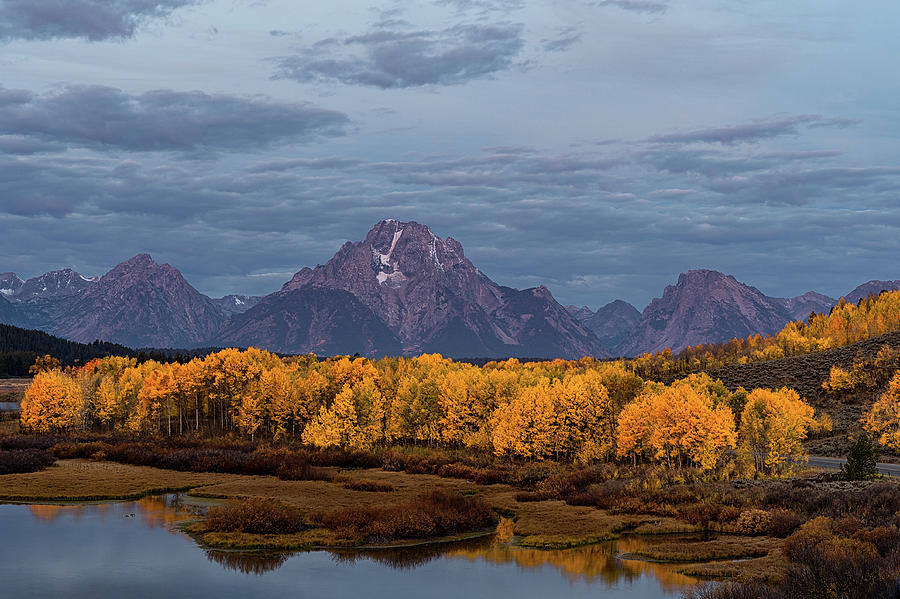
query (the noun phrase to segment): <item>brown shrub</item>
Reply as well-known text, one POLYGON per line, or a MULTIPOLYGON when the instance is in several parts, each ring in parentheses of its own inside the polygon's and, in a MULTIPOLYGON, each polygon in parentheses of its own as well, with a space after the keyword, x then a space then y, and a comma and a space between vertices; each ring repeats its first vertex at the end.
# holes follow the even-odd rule
POLYGON ((409 503, 385 507, 351 508, 340 509, 324 516, 321 521, 322 526, 334 530, 340 537, 376 541, 406 538, 423 538, 484 529, 497 521, 494 513, 480 498, 463 496, 459 493, 443 490, 435 490, 421 495, 415 500, 409 503))
POLYGON ((279 479, 296 481, 300 480, 305 481, 331 481, 334 477, 332 471, 324 467, 314 466, 304 462, 298 462, 280 465, 276 472, 279 479))
POLYGON ((56 459, 48 453, 39 449, 22 449, 20 450, 4 451, 0 450, 0 475, 6 474, 36 472, 41 470, 53 464, 56 459))
POLYGON ((705 503, 696 503, 680 506, 675 510, 677 517, 693 525, 698 526, 708 527, 711 522, 717 522, 721 523, 735 520, 740 516, 741 512, 734 506, 703 502, 705 503))
POLYGON ((780 537, 786 537, 793 533, 803 522, 803 519, 793 511, 776 508, 769 512, 770 519, 766 532, 769 536, 780 537))
POLYGON ((308 528, 304 522, 299 511, 295 508, 274 500, 259 498, 242 498, 230 502, 224 506, 214 507, 209 509, 205 522, 206 530, 220 532, 240 532, 256 534, 292 534, 308 528))
POLYGON ((853 538, 872 544, 882 556, 887 556, 891 551, 900 546, 900 531, 894 526, 881 526, 868 530, 858 531, 853 538))
POLYGON ((98 452, 106 453, 111 448, 110 444, 102 442, 74 443, 68 442, 61 442, 52 446, 49 451, 53 455, 58 459, 88 459, 98 452))
POLYGON ((771 515, 766 510, 750 509, 742 512, 737 520, 736 525, 739 532, 746 535, 760 535, 765 534, 771 521, 771 515))

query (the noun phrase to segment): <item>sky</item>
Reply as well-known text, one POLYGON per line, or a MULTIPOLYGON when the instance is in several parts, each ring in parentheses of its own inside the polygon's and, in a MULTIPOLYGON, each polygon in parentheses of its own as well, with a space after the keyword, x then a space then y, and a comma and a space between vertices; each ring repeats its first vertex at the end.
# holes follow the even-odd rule
POLYGON ((379 219, 417 220, 441 236, 458 239, 477 268, 500 284, 523 288, 545 284, 561 303, 597 307, 619 298, 642 308, 687 269, 708 268, 724 271, 772 296, 795 296, 812 289, 836 297, 871 279, 900 279, 900 235, 900 2, 876 0, 861 5, 834 0, 419 0, 298 2, 287 0, 0 0, 0 266, 25 278, 65 266, 95 276, 141 251, 178 268, 197 289, 211 296, 272 293, 301 268, 326 262, 345 241, 360 240, 379 219))

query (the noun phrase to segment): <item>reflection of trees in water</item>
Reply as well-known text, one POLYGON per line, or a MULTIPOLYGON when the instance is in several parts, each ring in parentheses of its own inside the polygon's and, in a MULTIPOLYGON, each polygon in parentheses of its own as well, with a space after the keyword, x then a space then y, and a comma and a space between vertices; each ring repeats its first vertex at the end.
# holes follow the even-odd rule
POLYGON ((614 541, 561 550, 545 550, 511 546, 510 527, 501 522, 497 536, 454 543, 436 544, 413 547, 370 550, 366 551, 352 550, 331 552, 333 559, 339 563, 355 563, 360 560, 368 560, 397 569, 413 569, 440 558, 463 559, 475 562, 483 560, 492 565, 514 565, 523 570, 551 567, 570 581, 582 580, 590 584, 603 583, 610 586, 623 582, 631 582, 644 576, 649 576, 658 580, 663 588, 671 592, 680 590, 692 585, 697 580, 675 572, 677 565, 631 560, 621 560, 617 556, 654 542, 649 539, 630 537, 614 541))
POLYGON ((403 570, 414 569, 430 562, 450 555, 455 551, 465 550, 475 552, 482 551, 491 546, 493 542, 492 538, 489 537, 457 542, 422 545, 411 547, 403 547, 366 550, 344 550, 331 552, 332 558, 336 563, 353 564, 361 560, 369 560, 396 569, 403 570))
POLYGON ((206 556, 210 561, 220 564, 227 569, 236 571, 246 574, 262 575, 280 568, 291 554, 279 553, 242 553, 214 550, 205 550, 206 556))
POLYGON ((202 508, 185 503, 181 494, 168 494, 156 496, 147 496, 134 501, 55 505, 32 504, 27 507, 34 518, 44 521, 53 521, 65 515, 75 520, 94 515, 99 516, 102 521, 111 518, 138 518, 147 528, 158 528, 163 527, 173 532, 172 524, 196 517, 202 513, 202 508))
POLYGON ((589 583, 601 582, 611 585, 624 581, 629 582, 648 575, 658 580, 664 589, 671 591, 683 589, 693 584, 697 580, 675 572, 677 565, 633 560, 621 560, 617 556, 647 545, 647 539, 630 537, 618 540, 568 549, 556 550, 543 550, 512 546, 505 543, 496 543, 485 550, 473 551, 461 549, 450 552, 446 556, 478 561, 482 559, 494 564, 514 564, 524 570, 552 566, 570 581, 583 580, 589 583))

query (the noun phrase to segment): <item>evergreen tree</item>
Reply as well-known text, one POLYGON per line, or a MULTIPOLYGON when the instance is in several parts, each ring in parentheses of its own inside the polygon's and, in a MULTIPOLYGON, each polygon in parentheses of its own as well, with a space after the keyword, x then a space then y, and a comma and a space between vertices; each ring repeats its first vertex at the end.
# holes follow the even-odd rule
POLYGON ((873 441, 866 432, 861 432, 854 443, 849 452, 846 464, 841 467, 841 474, 847 480, 863 480, 877 476, 877 460, 878 456, 873 441))

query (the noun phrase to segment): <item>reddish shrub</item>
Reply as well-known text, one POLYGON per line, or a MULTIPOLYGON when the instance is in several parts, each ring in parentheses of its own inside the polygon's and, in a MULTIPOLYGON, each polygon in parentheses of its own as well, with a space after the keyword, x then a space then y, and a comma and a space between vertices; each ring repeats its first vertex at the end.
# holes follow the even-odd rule
POLYGON ((32 472, 39 471, 53 464, 55 459, 46 452, 39 449, 20 449, 22 450, 0 451, 0 475, 7 474, 32 472))
POLYGON ((483 529, 495 523, 496 517, 490 508, 479 498, 465 497, 458 493, 442 490, 435 490, 421 495, 412 502, 387 507, 347 508, 334 511, 322 518, 322 525, 333 530, 343 538, 359 538, 372 541, 406 538, 422 538, 483 529))
POLYGON ((292 534, 308 528, 304 522, 299 511, 295 508, 274 500, 259 498, 243 498, 229 502, 223 506, 210 508, 205 521, 206 530, 220 532, 240 532, 258 534, 292 534))

